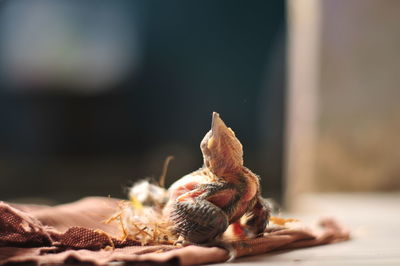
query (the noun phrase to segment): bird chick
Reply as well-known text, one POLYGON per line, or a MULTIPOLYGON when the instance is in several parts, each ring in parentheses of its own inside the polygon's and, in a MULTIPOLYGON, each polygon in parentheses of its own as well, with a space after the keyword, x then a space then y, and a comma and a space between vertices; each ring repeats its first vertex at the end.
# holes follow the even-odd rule
POLYGON ((204 166, 198 170, 179 179, 169 189, 169 200, 164 209, 164 213, 174 224, 174 231, 182 237, 186 242, 202 244, 214 241, 220 237, 231 223, 233 228, 232 232, 238 236, 254 237, 264 232, 267 225, 270 213, 269 207, 265 200, 261 197, 259 177, 243 166, 243 147, 231 129, 227 127, 218 114, 213 112, 211 130, 207 133, 201 142, 200 147, 203 154, 204 166), (246 219, 242 220, 243 215, 246 219))

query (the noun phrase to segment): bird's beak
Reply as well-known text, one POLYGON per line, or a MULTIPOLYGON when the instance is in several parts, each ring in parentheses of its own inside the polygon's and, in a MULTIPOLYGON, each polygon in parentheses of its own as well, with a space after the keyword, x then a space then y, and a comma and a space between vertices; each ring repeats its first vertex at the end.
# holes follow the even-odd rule
POLYGON ((213 112, 212 117, 211 129, 213 138, 217 139, 221 138, 220 137, 223 133, 227 133, 229 130, 225 124, 220 117, 220 116, 217 112, 213 112))

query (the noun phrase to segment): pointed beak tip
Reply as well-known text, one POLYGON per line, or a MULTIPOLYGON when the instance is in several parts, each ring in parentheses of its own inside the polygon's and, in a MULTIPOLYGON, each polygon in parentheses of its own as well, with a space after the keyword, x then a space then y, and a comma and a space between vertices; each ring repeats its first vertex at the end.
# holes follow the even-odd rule
POLYGON ((213 120, 217 118, 218 116, 219 118, 219 113, 218 113, 214 111, 212 114, 212 118, 213 120))
POLYGON ((220 118, 218 113, 217 112, 213 112, 212 114, 212 118, 211 129, 214 130, 215 130, 217 126, 219 123, 220 118))
POLYGON ((227 128, 225 124, 222 119, 221 119, 219 114, 215 112, 213 112, 212 121, 211 129, 213 133, 213 134, 217 134, 222 133, 221 130, 223 131, 227 128))

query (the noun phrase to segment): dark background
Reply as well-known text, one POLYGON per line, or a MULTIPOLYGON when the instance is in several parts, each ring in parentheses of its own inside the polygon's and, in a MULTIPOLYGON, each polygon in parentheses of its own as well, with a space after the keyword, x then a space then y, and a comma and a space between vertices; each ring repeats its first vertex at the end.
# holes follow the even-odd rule
MULTIPOLYGON (((65 202, 91 195, 125 197, 125 188, 138 179, 145 177, 159 177, 164 159, 169 155, 176 156, 169 169, 167 184, 202 166, 202 159, 199 143, 210 127, 212 111, 217 111, 228 125, 234 130, 244 146, 245 165, 261 176, 264 196, 273 197, 280 200, 282 195, 282 167, 285 73, 285 0, 266 1, 112 1, 124 18, 123 35, 134 52, 124 58, 127 63, 124 74, 96 90, 96 85, 92 85, 89 94, 84 83, 70 82, 76 77, 62 78, 52 74, 52 69, 40 73, 39 82, 35 68, 22 68, 23 78, 12 76, 17 82, 10 81, 10 64, 3 60, 0 75, 0 200, 17 200, 50 199, 54 202, 65 202)), ((104 28, 94 15, 100 8, 107 14, 108 7, 105 1, 69 1, 68 8, 75 10, 69 18, 80 32, 76 41, 104 28)), ((0 20, 12 19, 25 2, 16 0, 18 8, 12 7, 12 1, 0 1, 0 20)), ((0 31, 0 56, 9 56, 7 29, 3 26, 0 31)), ((41 2, 42 7, 47 1, 24 1, 34 5, 41 2)), ((20 55, 19 62, 24 65, 24 57, 20 55)), ((41 34, 46 34, 46 29, 40 28, 41 34)))

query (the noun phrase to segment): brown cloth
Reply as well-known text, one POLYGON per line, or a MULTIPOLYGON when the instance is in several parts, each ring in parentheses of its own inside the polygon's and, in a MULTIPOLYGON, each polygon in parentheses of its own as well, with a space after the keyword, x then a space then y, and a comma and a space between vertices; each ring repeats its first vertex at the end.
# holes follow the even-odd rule
MULTIPOLYGON (((147 265, 193 265, 226 261, 229 257, 229 253, 225 249, 217 247, 205 247, 195 246, 179 247, 171 245, 147 246, 140 246, 140 243, 130 240, 123 241, 108 235, 119 236, 120 232, 118 226, 102 222, 112 216, 117 209, 118 200, 109 198, 90 197, 73 203, 53 207, 43 206, 7 204, 0 201, 0 264, 11 263, 20 263, 53 264, 81 262, 102 265, 116 261, 147 265)), ((307 229, 270 229, 261 237, 255 239, 231 242, 237 257, 261 254, 274 250, 300 248, 343 241, 349 239, 349 233, 338 225, 333 219, 325 219, 321 221, 322 231, 317 233, 307 229)))

